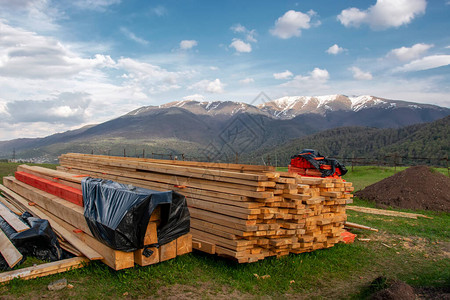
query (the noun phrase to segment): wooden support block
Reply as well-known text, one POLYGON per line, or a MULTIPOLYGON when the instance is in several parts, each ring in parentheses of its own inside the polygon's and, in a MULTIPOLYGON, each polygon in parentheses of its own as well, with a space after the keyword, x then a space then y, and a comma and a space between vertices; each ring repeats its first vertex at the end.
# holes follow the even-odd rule
POLYGON ((177 247, 177 252, 176 254, 177 256, 192 252, 192 234, 189 233, 177 238, 177 244, 176 249, 177 247))
POLYGON ((178 241, 174 240, 170 242, 160 246, 160 262, 175 258, 177 255, 177 242, 178 241))
POLYGON ((152 251, 153 251, 152 255, 148 257, 146 257, 143 253, 144 249, 139 249, 135 251, 134 252, 134 257, 135 263, 136 263, 141 266, 147 266, 153 264, 159 263, 160 262, 160 258, 159 249, 155 247, 152 247, 148 249, 152 251))
POLYGON ((22 255, 12 243, 0 228, 0 252, 3 257, 8 264, 10 268, 12 268, 18 263, 22 260, 23 256, 22 255))

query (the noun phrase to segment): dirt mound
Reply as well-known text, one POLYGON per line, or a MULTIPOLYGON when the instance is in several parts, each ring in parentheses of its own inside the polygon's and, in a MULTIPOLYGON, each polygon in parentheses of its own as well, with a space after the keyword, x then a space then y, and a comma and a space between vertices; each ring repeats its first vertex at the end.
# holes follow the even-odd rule
POLYGON ((412 300, 416 299, 415 293, 413 288, 409 285, 402 281, 396 280, 391 283, 387 288, 383 289, 372 295, 371 300, 412 300))
POLYGON ((428 210, 450 212, 450 178, 440 173, 432 171, 429 167, 423 166, 415 166, 409 168, 390 177, 386 178, 355 193, 357 197, 375 202, 381 206, 388 206, 400 208, 419 210, 419 209, 428 210))

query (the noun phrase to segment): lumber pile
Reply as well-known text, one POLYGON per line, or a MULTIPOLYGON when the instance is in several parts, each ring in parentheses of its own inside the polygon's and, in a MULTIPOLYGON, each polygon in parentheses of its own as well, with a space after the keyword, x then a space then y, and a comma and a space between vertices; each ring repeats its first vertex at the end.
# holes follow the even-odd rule
POLYGON ((235 259, 241 263, 254 262, 270 256, 282 256, 291 253, 300 253, 331 247, 342 240, 341 236, 346 218, 346 204, 352 202, 352 184, 339 179, 306 177, 286 172, 278 172, 272 167, 232 164, 224 164, 115 157, 69 153, 61 156, 59 171, 113 180, 119 182, 156 190, 174 190, 186 196, 191 216, 191 229, 194 249, 235 259))
POLYGON ((192 252, 192 238, 190 234, 183 235, 169 243, 156 247, 152 246, 158 242, 158 227, 161 221, 161 213, 159 208, 155 209, 150 218, 144 238, 144 245, 149 246, 132 252, 115 250, 97 240, 91 232, 84 216, 84 210, 81 196, 81 182, 84 176, 75 175, 67 172, 63 172, 35 166, 20 165, 16 173, 16 177, 4 177, 3 182, 4 186, 0 184, 0 191, 5 197, 2 202, 8 203, 9 207, 19 213, 26 211, 39 218, 48 220, 58 237, 61 247, 67 251, 77 256, 83 256, 90 260, 100 260, 113 269, 118 270, 133 267, 135 263, 144 266, 175 258, 176 256, 192 252))

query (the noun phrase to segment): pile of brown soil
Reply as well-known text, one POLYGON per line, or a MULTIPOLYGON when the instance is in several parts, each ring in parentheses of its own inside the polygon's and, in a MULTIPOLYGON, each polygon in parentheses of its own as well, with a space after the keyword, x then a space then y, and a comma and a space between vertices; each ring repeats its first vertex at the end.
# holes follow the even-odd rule
POLYGON ((399 280, 394 280, 387 288, 383 289, 372 295, 371 300, 415 300, 416 296, 412 287, 404 282, 399 280))
POLYGON ((409 168, 390 177, 386 178, 355 193, 357 197, 375 202, 381 206, 388 206, 400 208, 419 210, 428 210, 450 212, 450 178, 440 173, 432 171, 429 167, 423 166, 415 166, 409 168))

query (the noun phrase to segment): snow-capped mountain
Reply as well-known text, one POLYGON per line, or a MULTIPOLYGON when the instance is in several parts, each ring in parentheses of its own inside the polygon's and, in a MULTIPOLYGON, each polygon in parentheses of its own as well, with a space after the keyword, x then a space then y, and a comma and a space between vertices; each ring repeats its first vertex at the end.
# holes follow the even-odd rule
POLYGON ((317 114, 324 115, 331 112, 343 111, 348 112, 356 112, 368 109, 393 109, 400 108, 421 109, 425 108, 438 110, 443 108, 434 105, 422 104, 397 100, 390 100, 369 95, 355 96, 338 95, 312 96, 287 96, 260 104, 254 105, 241 102, 225 101, 202 101, 190 100, 176 101, 158 106, 148 106, 140 108, 129 113, 129 115, 135 115, 148 113, 163 109, 178 108, 186 110, 197 115, 222 116, 232 116, 240 113, 261 114, 276 119, 291 119, 303 114, 317 114))

